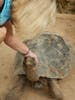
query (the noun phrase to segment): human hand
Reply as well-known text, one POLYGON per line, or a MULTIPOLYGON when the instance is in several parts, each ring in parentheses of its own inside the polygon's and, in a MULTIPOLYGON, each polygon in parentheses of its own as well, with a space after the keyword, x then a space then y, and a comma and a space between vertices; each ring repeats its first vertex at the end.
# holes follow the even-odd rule
POLYGON ((29 52, 25 55, 25 57, 29 57, 33 58, 36 62, 36 65, 38 63, 38 59, 36 55, 36 54, 31 51, 27 51, 29 52))

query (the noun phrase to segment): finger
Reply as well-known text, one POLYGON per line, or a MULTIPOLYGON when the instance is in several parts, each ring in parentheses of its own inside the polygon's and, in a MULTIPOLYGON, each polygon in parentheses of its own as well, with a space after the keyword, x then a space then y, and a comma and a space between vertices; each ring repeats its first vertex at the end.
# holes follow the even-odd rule
POLYGON ((29 57, 34 58, 34 59, 37 65, 38 63, 38 59, 32 56, 28 55, 27 55, 24 57, 29 57))
POLYGON ((25 57, 29 57, 29 55, 25 55, 25 57))
POLYGON ((38 64, 39 62, 37 58, 35 58, 36 63, 38 64))

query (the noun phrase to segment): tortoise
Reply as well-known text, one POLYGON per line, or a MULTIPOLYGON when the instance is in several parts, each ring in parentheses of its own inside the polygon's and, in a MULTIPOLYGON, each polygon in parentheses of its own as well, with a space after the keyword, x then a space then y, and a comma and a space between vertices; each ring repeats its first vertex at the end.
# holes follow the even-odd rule
MULTIPOLYGON (((45 85, 48 85, 49 92, 51 93, 50 95, 54 98, 56 99, 54 100, 63 100, 63 95, 59 86, 57 82, 62 79, 66 77, 70 71, 71 69, 71 63, 72 57, 71 57, 72 55, 70 46, 68 45, 62 37, 55 34, 52 34, 48 32, 45 32, 41 34, 30 40, 27 40, 23 42, 28 46, 30 50, 34 52, 37 55, 39 62, 37 65, 34 59, 30 57, 25 57, 24 59, 24 56, 18 52, 16 56, 16 71, 15 71, 17 75, 22 76, 21 79, 23 76, 23 80, 25 80, 25 78, 35 86, 33 87, 40 88, 45 85)), ((9 100, 14 100, 12 99, 6 99, 9 100)))

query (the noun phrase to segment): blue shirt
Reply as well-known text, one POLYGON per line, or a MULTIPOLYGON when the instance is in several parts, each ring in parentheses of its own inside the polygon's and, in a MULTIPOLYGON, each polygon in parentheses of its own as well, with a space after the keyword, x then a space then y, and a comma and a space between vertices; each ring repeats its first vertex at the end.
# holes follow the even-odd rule
POLYGON ((11 17, 10 12, 11 14, 10 10, 11 11, 10 7, 11 9, 12 0, 4 0, 4 4, 2 10, 0 12, 0 26, 4 25, 11 17))

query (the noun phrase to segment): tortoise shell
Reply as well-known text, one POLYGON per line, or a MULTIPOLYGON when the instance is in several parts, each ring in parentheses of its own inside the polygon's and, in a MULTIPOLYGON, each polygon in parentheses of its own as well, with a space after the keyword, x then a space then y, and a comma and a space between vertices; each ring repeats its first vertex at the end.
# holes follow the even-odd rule
MULTIPOLYGON (((37 72, 36 72, 39 77, 55 78, 60 79, 64 78, 69 72, 71 68, 71 53, 70 48, 66 43, 62 37, 55 34, 45 33, 42 34, 36 37, 31 40, 24 41, 24 42, 29 48, 29 49, 37 55, 39 62, 40 63, 36 66, 37 72)), ((16 68, 19 75, 20 74, 25 74, 25 73, 22 66, 23 66, 23 59, 24 59, 22 55, 19 52, 17 55, 17 59, 18 58, 16 62, 17 66, 16 68)))

